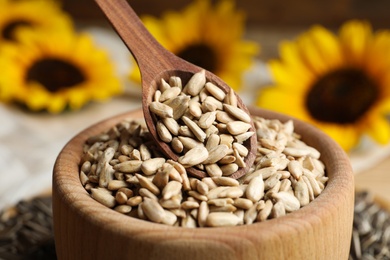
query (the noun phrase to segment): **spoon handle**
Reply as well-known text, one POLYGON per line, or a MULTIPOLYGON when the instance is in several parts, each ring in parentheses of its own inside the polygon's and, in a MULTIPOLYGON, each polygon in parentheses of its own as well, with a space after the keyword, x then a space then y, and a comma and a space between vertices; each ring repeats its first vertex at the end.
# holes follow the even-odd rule
POLYGON ((144 82, 150 82, 160 71, 177 69, 177 65, 183 62, 181 59, 174 55, 161 46, 145 27, 140 19, 126 0, 95 0, 112 25, 134 57, 140 69, 142 78, 144 82))

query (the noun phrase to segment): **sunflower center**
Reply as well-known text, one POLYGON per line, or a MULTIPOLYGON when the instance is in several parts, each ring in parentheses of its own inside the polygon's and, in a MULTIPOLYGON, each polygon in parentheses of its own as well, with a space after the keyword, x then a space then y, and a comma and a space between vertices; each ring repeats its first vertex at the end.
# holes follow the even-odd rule
POLYGON ((363 72, 357 69, 341 69, 329 73, 318 80, 311 88, 307 95, 306 102, 307 109, 314 118, 321 121, 343 124, 353 123, 356 121, 375 103, 379 96, 379 92, 377 84, 363 72))
POLYGON ((75 66, 62 60, 53 58, 51 59, 43 59, 38 61, 33 64, 27 72, 26 81, 34 81, 38 82, 44 86, 47 90, 51 92, 55 92, 62 88, 71 87, 84 81, 85 81, 85 77, 81 71, 75 66))
POLYGON ((218 66, 217 67, 218 62, 217 57, 214 51, 208 46, 204 44, 200 43, 201 44, 193 44, 188 46, 182 50, 177 53, 177 55, 185 60, 205 69, 212 72, 215 72, 218 66))
POLYGON ((15 21, 9 22, 3 29, 1 34, 3 39, 11 41, 15 41, 14 32, 16 29, 17 28, 23 26, 32 26, 32 24, 26 21, 21 20, 17 20, 15 21))

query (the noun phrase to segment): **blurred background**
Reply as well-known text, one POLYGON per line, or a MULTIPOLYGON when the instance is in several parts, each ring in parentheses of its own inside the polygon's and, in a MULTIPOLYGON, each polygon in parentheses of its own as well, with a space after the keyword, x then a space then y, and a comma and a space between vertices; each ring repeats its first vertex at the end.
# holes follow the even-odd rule
MULTIPOLYGON (((388 11, 390 8, 390 2, 386 0, 375 0, 371 1, 363 0, 317 0, 319 1, 305 0, 288 1, 278 0, 245 0, 236 2, 237 9, 245 10, 246 18, 246 38, 261 42, 262 47, 261 58, 266 59, 277 57, 277 45, 283 39, 292 39, 299 33, 306 29, 313 24, 320 24, 324 26, 335 30, 339 28, 341 24, 350 19, 368 19, 375 29, 390 28, 390 21, 388 11)), ((70 13, 80 26, 84 26, 93 24, 109 27, 104 16, 92 0, 65 0, 63 4, 64 9, 70 13)), ((167 10, 180 10, 193 1, 189 0, 169 0, 165 1, 149 0, 130 0, 128 1, 139 15, 149 14, 155 16, 160 17, 163 12, 167 10)), ((213 0, 214 4, 219 1, 213 0)))

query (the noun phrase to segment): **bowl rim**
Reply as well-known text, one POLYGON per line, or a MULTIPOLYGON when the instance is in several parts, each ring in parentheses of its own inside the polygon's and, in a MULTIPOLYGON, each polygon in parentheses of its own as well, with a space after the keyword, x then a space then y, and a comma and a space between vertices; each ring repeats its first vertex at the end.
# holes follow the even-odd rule
MULTIPOLYGON (((187 238, 209 239, 218 234, 234 235, 245 232, 250 236, 250 230, 255 231, 260 236, 269 236, 281 234, 272 234, 276 227, 282 234, 285 226, 285 230, 299 229, 299 226, 306 228, 311 224, 315 224, 325 218, 330 218, 334 213, 334 209, 339 207, 339 201, 353 199, 354 185, 354 177, 352 168, 346 153, 336 142, 316 127, 290 116, 256 107, 248 107, 253 116, 258 116, 270 119, 277 119, 283 122, 291 119, 294 123, 294 131, 302 136, 301 140, 320 151, 322 160, 325 164, 329 179, 325 188, 319 196, 307 205, 294 212, 289 213, 284 216, 262 222, 257 222, 250 225, 243 225, 231 227, 212 227, 194 228, 174 227, 138 219, 116 212, 94 200, 79 182, 79 162, 81 158, 83 144, 89 136, 100 133, 126 118, 135 117, 142 117, 142 110, 138 109, 115 116, 98 122, 88 127, 76 135, 66 144, 57 157, 53 170, 52 187, 52 193, 60 202, 53 200, 53 204, 61 203, 66 205, 80 217, 104 229, 110 229, 120 233, 124 236, 139 234, 146 228, 154 232, 164 232, 174 233, 187 238)), ((149 234, 149 239, 153 236, 149 234)))

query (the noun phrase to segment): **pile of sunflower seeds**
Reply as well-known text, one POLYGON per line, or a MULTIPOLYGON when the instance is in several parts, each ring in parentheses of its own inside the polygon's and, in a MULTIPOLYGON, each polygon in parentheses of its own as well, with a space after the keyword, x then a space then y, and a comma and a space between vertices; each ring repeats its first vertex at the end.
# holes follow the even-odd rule
POLYGON ((24 200, 19 202, 13 207, 7 209, 0 213, 0 259, 14 260, 25 259, 56 259, 52 220, 52 201, 50 196, 45 197, 39 197, 26 201, 24 200))
POLYGON ((365 191, 363 192, 357 192, 355 195, 354 219, 350 253, 349 259, 365 259, 369 260, 382 259, 390 259, 390 213, 374 201, 373 194, 365 191))
POLYGON ((178 162, 163 157, 158 151, 143 120, 124 120, 104 133, 89 138, 85 143, 84 152, 80 165, 80 179, 82 184, 95 200, 116 211, 133 217, 170 225, 188 227, 209 227, 243 225, 281 216, 305 206, 322 192, 328 179, 325 173, 324 164, 319 160, 320 154, 316 149, 305 144, 294 131, 293 121, 283 123, 277 120, 269 120, 258 117, 254 117, 258 146, 255 162, 249 172, 238 180, 219 174, 199 179, 188 176, 185 167, 178 162))
POLYGON ((254 134, 251 125, 251 116, 237 106, 237 98, 233 90, 226 94, 218 87, 210 82, 206 82, 205 71, 203 70, 192 76, 186 85, 182 86, 180 77, 172 76, 167 83, 163 78, 158 89, 155 93, 154 100, 150 105, 150 111, 157 116, 156 130, 160 139, 171 146, 172 150, 180 156, 177 161, 187 168, 193 166, 213 176, 218 172, 226 176, 232 175, 241 167, 246 167, 244 159, 248 154, 248 149, 242 144, 254 134))

